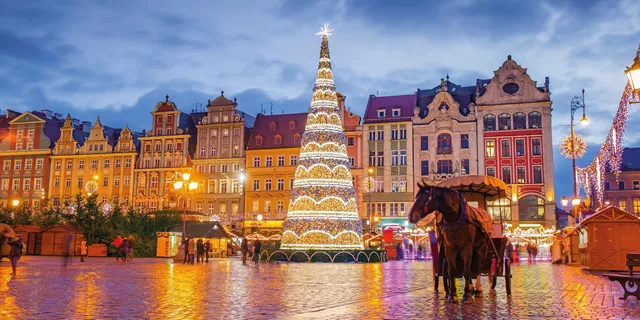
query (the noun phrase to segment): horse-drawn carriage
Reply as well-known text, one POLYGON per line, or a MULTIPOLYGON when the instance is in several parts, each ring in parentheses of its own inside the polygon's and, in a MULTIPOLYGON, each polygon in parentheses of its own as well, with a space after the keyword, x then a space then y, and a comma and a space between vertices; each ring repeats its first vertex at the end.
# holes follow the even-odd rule
POLYGON ((465 279, 465 300, 469 298, 471 283, 470 279, 475 279, 479 276, 484 275, 488 276, 492 290, 497 286, 497 277, 504 277, 506 293, 511 295, 511 269, 510 260, 504 256, 509 241, 503 234, 504 224, 500 213, 501 222, 497 223, 481 223, 479 216, 488 216, 487 209, 487 201, 493 201, 506 198, 507 185, 502 181, 493 177, 468 175, 445 180, 434 186, 421 185, 421 189, 411 213, 411 220, 430 223, 435 220, 437 229, 430 234, 432 256, 434 265, 433 269, 434 285, 438 289, 440 276, 443 276, 443 284, 448 300, 455 301, 455 284, 449 279, 460 278, 467 272, 465 279), (448 274, 451 264, 445 257, 445 242, 447 234, 449 238, 448 246, 456 248, 450 257, 454 257, 454 275, 448 274), (432 214, 431 219, 424 217, 432 214))

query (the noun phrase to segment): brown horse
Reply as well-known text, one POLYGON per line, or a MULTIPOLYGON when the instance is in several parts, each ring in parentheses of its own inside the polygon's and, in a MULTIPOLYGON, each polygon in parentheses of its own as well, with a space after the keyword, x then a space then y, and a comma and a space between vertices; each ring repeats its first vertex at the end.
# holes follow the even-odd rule
POLYGON ((455 263, 457 255, 461 256, 463 263, 463 274, 465 282, 463 302, 468 302, 473 294, 472 277, 472 260, 475 255, 476 263, 486 255, 487 237, 476 223, 469 219, 467 203, 459 192, 447 188, 430 186, 418 184, 420 188, 414 204, 409 213, 410 222, 415 223, 434 211, 442 215, 442 236, 444 240, 444 252, 448 265, 449 291, 446 296, 447 302, 457 303, 457 294, 455 282, 457 270, 460 266, 455 263))

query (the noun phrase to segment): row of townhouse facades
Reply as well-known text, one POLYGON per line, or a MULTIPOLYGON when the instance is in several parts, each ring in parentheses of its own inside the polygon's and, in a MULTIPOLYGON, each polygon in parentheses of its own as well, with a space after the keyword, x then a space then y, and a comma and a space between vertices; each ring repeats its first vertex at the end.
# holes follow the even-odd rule
MULTIPOLYGON (((280 232, 289 204, 289 197, 300 150, 300 139, 306 124, 307 113, 251 116, 240 111, 236 99, 230 100, 222 94, 208 103, 205 111, 187 113, 180 111, 168 96, 151 110, 151 129, 138 132, 103 125, 98 118, 93 124, 46 110, 20 113, 8 110, 0 119, 0 161, 3 167, 0 183, 0 202, 5 205, 12 199, 19 198, 30 206, 38 206, 43 199, 49 199, 52 205, 60 205, 77 194, 97 193, 100 201, 140 207, 151 211, 183 208, 186 200, 174 191, 173 184, 182 172, 190 172, 199 185, 186 203, 192 210, 215 216, 236 231, 280 232)), ((344 95, 338 96, 360 214, 365 225, 407 224, 406 214, 413 202, 417 181, 424 180, 434 183, 456 176, 469 174, 494 176, 509 184, 508 198, 489 203, 489 209, 497 218, 499 213, 514 227, 520 224, 549 226, 555 224, 555 209, 551 125, 551 103, 548 80, 540 87, 532 80, 524 69, 509 57, 490 79, 478 79, 474 85, 462 86, 450 82, 448 76, 432 89, 418 89, 412 94, 389 96, 370 96, 363 119, 346 108, 344 95)))

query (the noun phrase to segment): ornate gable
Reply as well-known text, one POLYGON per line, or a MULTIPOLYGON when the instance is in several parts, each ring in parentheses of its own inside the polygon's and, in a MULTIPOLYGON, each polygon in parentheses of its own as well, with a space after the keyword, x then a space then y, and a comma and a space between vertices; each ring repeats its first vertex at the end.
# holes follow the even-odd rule
POLYGON ((119 138, 118 136, 118 141, 114 148, 115 153, 116 152, 128 152, 135 151, 135 145, 133 139, 133 135, 128 126, 124 126, 126 127, 121 131, 119 138))
POLYGON ((441 87, 431 103, 427 106, 428 112, 427 116, 422 120, 419 115, 420 111, 420 107, 414 107, 414 123, 419 124, 423 124, 430 123, 435 120, 438 128, 451 128, 453 125, 452 121, 455 120, 458 122, 465 121, 472 121, 476 119, 474 105, 470 103, 469 108, 471 109, 469 114, 465 116, 460 113, 460 104, 454 100, 453 96, 448 92, 447 88, 448 80, 441 79, 441 87))
POLYGON ((84 145, 80 149, 80 153, 104 153, 112 151, 111 147, 108 143, 108 139, 105 135, 103 127, 101 124, 99 117, 98 117, 94 125, 91 129, 89 135, 85 141, 84 145))
POLYGON ((63 126, 60 130, 60 137, 56 143, 53 153, 56 155, 65 154, 75 154, 78 150, 78 143, 75 139, 73 135, 74 128, 72 124, 72 120, 69 113, 66 118, 63 126))
POLYGON ((477 97, 476 102, 479 105, 488 105, 550 101, 550 94, 546 85, 542 92, 539 88, 538 90, 535 80, 534 82, 527 73, 527 69, 523 68, 508 56, 508 58, 498 70, 494 71, 494 76, 486 87, 485 93, 481 96, 477 97))
POLYGON ((172 101, 169 101, 169 97, 168 95, 164 98, 166 98, 164 102, 161 101, 157 103, 152 113, 165 112, 177 112, 179 111, 176 106, 172 101))
POLYGON ((42 119, 36 116, 29 112, 24 112, 19 116, 9 122, 11 124, 16 124, 35 123, 45 123, 45 120, 42 119))

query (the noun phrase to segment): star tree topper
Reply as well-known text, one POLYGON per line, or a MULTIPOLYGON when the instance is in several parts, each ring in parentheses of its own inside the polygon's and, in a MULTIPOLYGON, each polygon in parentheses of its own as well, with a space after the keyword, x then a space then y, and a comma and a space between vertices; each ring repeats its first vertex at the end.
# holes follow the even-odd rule
POLYGON ((317 32, 316 35, 323 36, 330 36, 332 31, 334 31, 334 30, 329 28, 329 24, 327 23, 325 23, 321 29, 320 32, 317 32))

